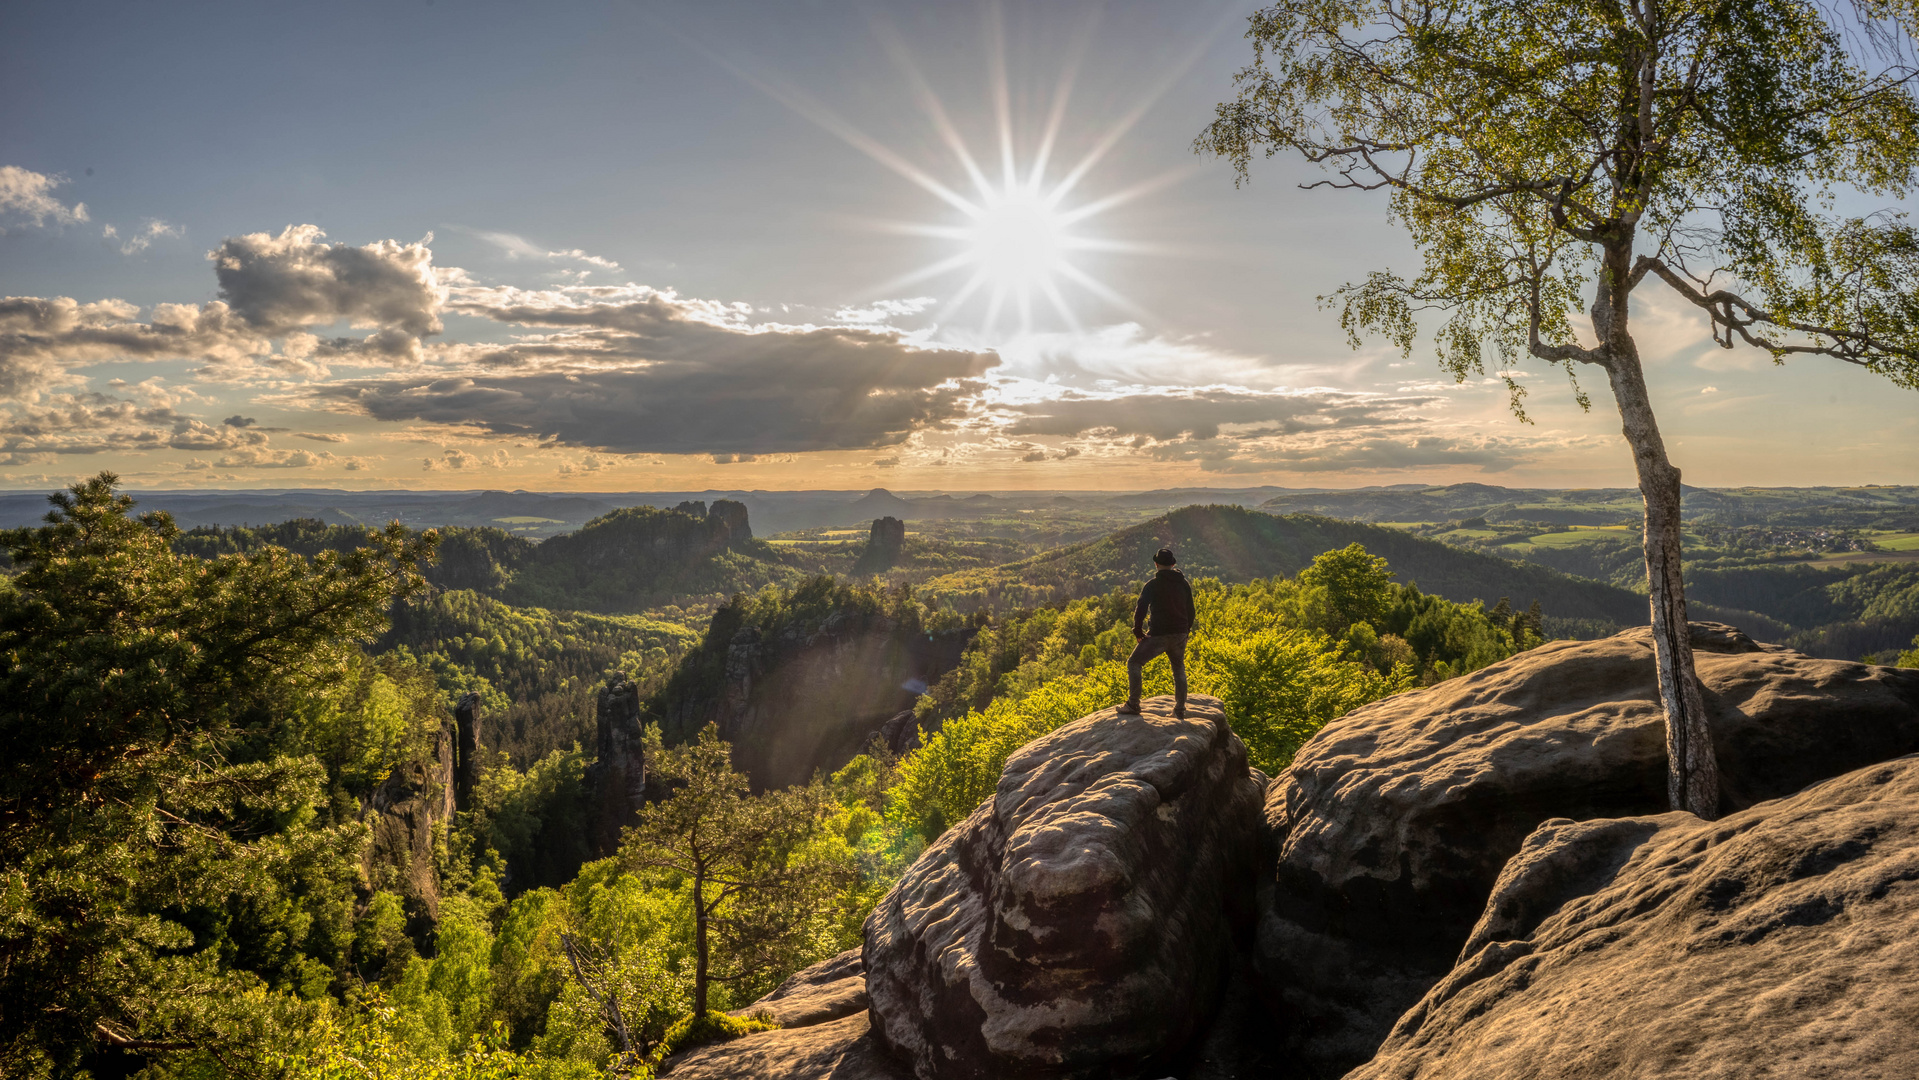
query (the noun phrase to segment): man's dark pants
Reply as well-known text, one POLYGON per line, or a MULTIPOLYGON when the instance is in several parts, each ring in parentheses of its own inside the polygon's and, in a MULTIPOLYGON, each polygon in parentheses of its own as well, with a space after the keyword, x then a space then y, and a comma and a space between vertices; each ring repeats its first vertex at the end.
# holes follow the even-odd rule
POLYGON ((1188 633, 1182 633, 1146 636, 1140 639, 1128 660, 1129 688, 1129 703, 1136 705, 1140 702, 1142 691, 1142 670, 1145 664, 1163 652, 1168 658, 1174 676, 1176 703, 1183 704, 1187 696, 1187 680, 1185 666, 1185 655, 1188 633))

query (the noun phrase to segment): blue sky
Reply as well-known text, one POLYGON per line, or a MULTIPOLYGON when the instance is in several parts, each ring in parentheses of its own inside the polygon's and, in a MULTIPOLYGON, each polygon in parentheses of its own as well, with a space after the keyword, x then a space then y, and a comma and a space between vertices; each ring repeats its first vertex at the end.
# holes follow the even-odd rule
MULTIPOLYGON (((1605 388, 1583 416, 1554 372, 1536 379, 1529 427, 1510 419, 1497 381, 1451 384, 1424 350, 1405 360, 1377 342, 1354 352, 1315 298, 1377 267, 1412 268, 1412 254, 1373 196, 1297 189, 1304 166, 1274 158, 1246 186, 1189 147, 1248 56, 1241 7, 1179 3, 657 3, 486 5, 444 1, 391 4, 18 4, 0 45, 0 243, 0 330, 0 487, 45 486, 111 467, 139 486, 363 486, 576 488, 1135 488, 1198 484, 1350 485, 1415 481, 1590 486, 1632 482, 1605 388), (1017 176, 1028 177, 1057 112, 1040 194, 1087 166, 1051 210, 1029 222, 1002 183, 1001 111, 1017 176), (974 184, 953 145, 964 146, 986 183, 974 184)), ((1919 401, 1868 374, 1813 360, 1778 368, 1761 355, 1716 351, 1691 315, 1654 297, 1640 313, 1640 339, 1669 443, 1689 482, 1706 484, 1919 483, 1919 401)))

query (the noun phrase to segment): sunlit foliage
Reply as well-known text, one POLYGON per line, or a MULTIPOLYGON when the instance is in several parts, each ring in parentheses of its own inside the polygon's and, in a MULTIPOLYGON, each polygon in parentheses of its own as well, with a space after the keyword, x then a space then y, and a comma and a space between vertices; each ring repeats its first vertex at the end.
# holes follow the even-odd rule
POLYGON ((363 778, 410 751, 417 723, 407 674, 377 670, 360 658, 359 645, 380 632, 388 603, 421 587, 418 564, 431 555, 434 539, 392 530, 350 553, 324 552, 309 560, 274 547, 205 561, 171 550, 179 531, 163 512, 136 516, 110 473, 55 496, 48 526, 0 535, 19 573, 0 597, 0 734, 11 760, 0 776, 0 1016, 0 1071, 20 1076, 71 1071, 95 1046, 138 1047, 235 1063, 259 1052, 269 1034, 301 1019, 347 970, 355 938, 354 867, 363 829, 337 815, 327 787, 363 778))
MULTIPOLYGON (((1346 711, 1412 686, 1460 675, 1541 643, 1537 613, 1488 612, 1396 585, 1383 561, 1357 545, 1321 555, 1295 579, 1267 578, 1229 588, 1210 578, 1195 582, 1196 627, 1186 661, 1191 691, 1220 697, 1234 730, 1246 742, 1254 766, 1275 774, 1312 733, 1346 711)), ((1133 593, 1127 589, 984 628, 958 668, 921 700, 921 719, 944 724, 898 765, 899 779, 889 792, 889 816, 929 840, 959 821, 994 789, 1005 761, 1019 746, 1074 720, 1125 700, 1133 593)), ((1170 666, 1157 660, 1146 668, 1146 693, 1171 693, 1170 666)))

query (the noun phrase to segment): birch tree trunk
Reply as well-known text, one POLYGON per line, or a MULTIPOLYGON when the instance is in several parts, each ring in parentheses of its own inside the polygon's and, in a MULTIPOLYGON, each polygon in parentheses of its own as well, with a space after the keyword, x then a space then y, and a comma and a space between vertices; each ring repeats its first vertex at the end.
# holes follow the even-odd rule
POLYGON ((1681 480, 1679 470, 1670 463, 1651 407, 1636 346, 1624 327, 1624 319, 1610 319, 1611 312, 1626 310, 1623 289, 1608 297, 1602 284, 1602 300, 1595 304, 1594 321, 1610 353, 1607 369, 1627 441, 1632 449, 1644 507, 1643 545, 1660 695, 1665 714, 1669 806, 1710 820, 1716 817, 1719 785, 1712 741, 1691 649, 1682 570, 1681 480))

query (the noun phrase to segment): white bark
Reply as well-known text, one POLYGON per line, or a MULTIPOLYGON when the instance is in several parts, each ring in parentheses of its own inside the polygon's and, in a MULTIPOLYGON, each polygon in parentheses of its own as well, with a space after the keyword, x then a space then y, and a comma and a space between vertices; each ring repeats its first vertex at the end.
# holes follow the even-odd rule
POLYGON ((1603 280, 1592 320, 1606 342, 1607 368, 1626 439, 1631 446, 1645 509, 1643 546, 1660 694, 1666 718, 1669 800, 1671 807, 1709 820, 1717 816, 1719 783, 1711 733, 1692 656, 1682 570, 1681 472, 1669 462, 1650 402, 1636 348, 1615 312, 1624 310, 1625 292, 1609 290, 1603 280))

